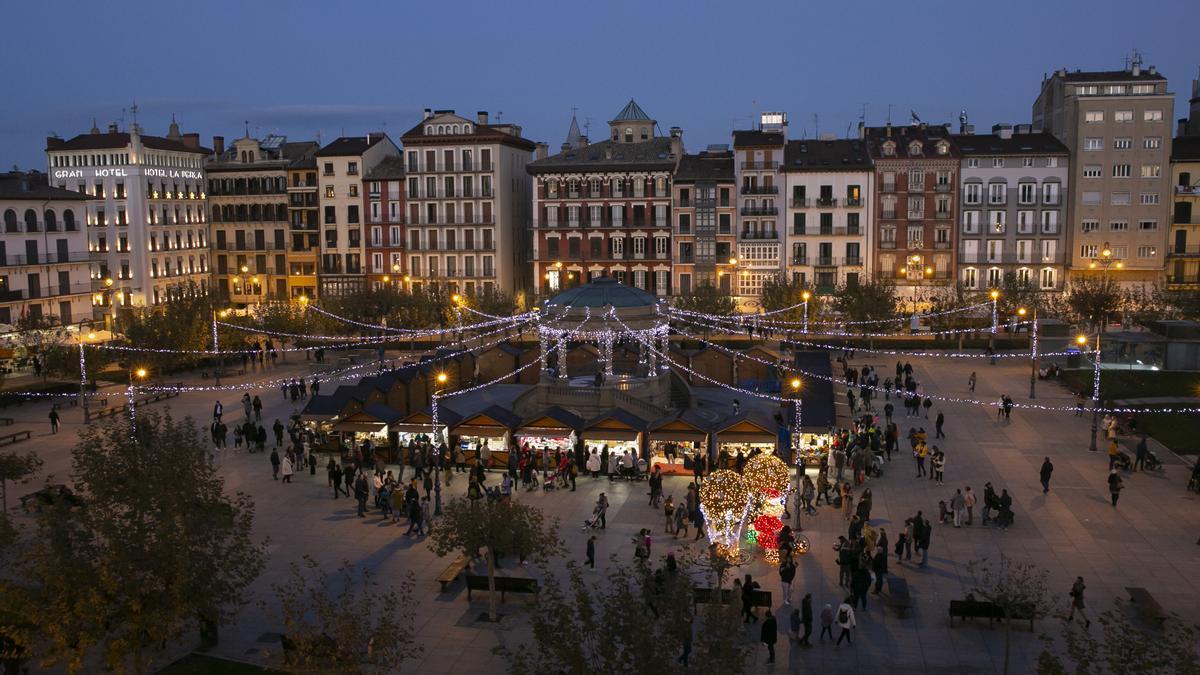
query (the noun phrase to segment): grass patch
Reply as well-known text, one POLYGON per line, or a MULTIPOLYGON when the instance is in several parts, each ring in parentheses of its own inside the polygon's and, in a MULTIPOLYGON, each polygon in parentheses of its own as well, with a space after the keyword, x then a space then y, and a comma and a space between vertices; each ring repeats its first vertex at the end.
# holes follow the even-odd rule
MULTIPOLYGON (((1103 369, 1101 373, 1101 398, 1105 400, 1139 398, 1161 396, 1200 396, 1200 373, 1132 370, 1103 369)), ((1090 396, 1092 390, 1094 371, 1090 368, 1064 371, 1063 381, 1072 391, 1085 393, 1090 396)))
POLYGON ((192 653, 158 671, 159 675, 261 675, 267 673, 273 674, 284 672, 255 665, 202 654, 192 653))
POLYGON ((1136 416, 1139 427, 1143 429, 1152 437, 1175 452, 1181 454, 1200 454, 1200 415, 1185 415, 1166 413, 1143 413, 1136 416))

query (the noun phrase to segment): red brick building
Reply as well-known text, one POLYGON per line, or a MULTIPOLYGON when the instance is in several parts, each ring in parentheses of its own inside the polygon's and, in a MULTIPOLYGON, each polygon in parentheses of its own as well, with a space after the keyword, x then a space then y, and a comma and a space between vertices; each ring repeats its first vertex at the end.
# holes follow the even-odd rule
POLYGON ((404 289, 403 278, 407 272, 404 260, 405 224, 405 174, 403 157, 397 155, 388 157, 367 172, 363 180, 363 211, 366 215, 365 267, 368 288, 377 289, 386 285, 404 289))

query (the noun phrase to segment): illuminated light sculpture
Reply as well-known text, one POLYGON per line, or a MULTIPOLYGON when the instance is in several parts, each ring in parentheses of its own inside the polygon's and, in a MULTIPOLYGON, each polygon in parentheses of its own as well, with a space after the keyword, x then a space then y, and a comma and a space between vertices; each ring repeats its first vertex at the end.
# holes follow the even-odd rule
POLYGON ((718 545, 719 549, 732 554, 737 552, 740 535, 748 515, 750 503, 750 496, 742 476, 730 470, 719 470, 712 473, 701 486, 699 492, 701 509, 703 513, 710 541, 718 545))

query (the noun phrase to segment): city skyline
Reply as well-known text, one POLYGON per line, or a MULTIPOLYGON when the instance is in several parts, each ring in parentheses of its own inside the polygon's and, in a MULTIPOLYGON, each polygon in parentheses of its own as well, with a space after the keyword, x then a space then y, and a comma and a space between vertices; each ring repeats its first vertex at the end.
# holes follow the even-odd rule
MULTIPOLYGON (((893 124, 908 124, 913 111, 928 123, 955 122, 962 110, 981 131, 998 122, 1027 123, 1041 77, 1058 69, 1119 70, 1135 48, 1170 79, 1178 111, 1183 111, 1196 65, 1186 39, 1187 14, 1200 19, 1200 7, 1166 2, 1174 19, 1165 26, 1121 20, 1125 6, 1110 1, 1089 3, 1087 17, 1078 16, 1077 5, 1036 6, 1029 2, 1003 16, 989 17, 991 33, 1007 37, 979 50, 978 19, 934 2, 906 15, 877 20, 843 19, 835 9, 778 7, 726 15, 716 6, 614 4, 612 19, 584 15, 570 7, 541 7, 519 3, 503 14, 485 13, 482 3, 462 15, 482 17, 445 26, 460 33, 441 40, 439 30, 407 30, 409 26, 446 25, 436 8, 374 5, 360 12, 375 25, 396 25, 398 36, 326 35, 326 18, 308 4, 286 14, 268 4, 238 8, 239 22, 216 38, 208 18, 228 13, 223 2, 197 9, 199 17, 181 26, 149 3, 97 15, 87 22, 57 22, 56 34, 63 45, 82 45, 135 20, 140 29, 131 62, 117 57, 79 78, 77 49, 45 50, 27 30, 12 37, 15 53, 45 53, 33 66, 6 71, 9 89, 24 93, 24 104, 0 112, 0 153, 9 166, 45 170, 44 137, 54 132, 68 138, 98 124, 131 123, 136 100, 138 121, 149 134, 164 134, 172 116, 202 137, 283 134, 296 141, 385 130, 394 139, 420 120, 423 108, 454 109, 466 116, 487 108, 497 120, 523 126, 525 137, 557 147, 566 134, 573 108, 593 139, 629 97, 655 112, 663 136, 671 125, 684 128, 684 145, 693 153, 709 144, 730 142, 730 130, 752 127, 760 110, 780 110, 789 113, 793 138, 848 135, 861 117, 869 125, 893 124), (888 44, 902 45, 911 66, 877 73, 874 64, 895 59, 888 44), (854 26, 853 31, 809 31, 814 26, 854 26), (727 49, 712 49, 713 35, 727 41, 727 49), (607 20, 614 31, 587 29, 607 20), (765 15, 779 28, 761 29, 765 15), (937 33, 937 39, 897 37, 937 33)), ((21 5, 12 9, 19 25, 49 25, 63 9, 21 5)), ((866 10, 858 16, 883 16, 866 10)))

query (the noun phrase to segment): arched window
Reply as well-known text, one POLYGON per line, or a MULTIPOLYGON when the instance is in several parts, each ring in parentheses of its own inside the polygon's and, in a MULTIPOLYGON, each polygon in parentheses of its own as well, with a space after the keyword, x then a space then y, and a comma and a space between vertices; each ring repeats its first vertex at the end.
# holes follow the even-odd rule
POLYGON ((67 231, 77 231, 77 226, 74 212, 70 209, 65 209, 63 216, 64 229, 67 231))
POLYGON ((452 133, 456 135, 460 133, 460 126, 456 123, 453 127, 452 133))
POLYGON ((432 135, 434 133, 432 125, 427 125, 425 129, 425 133, 428 135, 432 135))
POLYGON ((56 213, 51 209, 46 209, 44 212, 44 223, 45 221, 47 231, 58 231, 58 225, 56 213))
POLYGON ((624 132, 625 136, 625 142, 629 143, 633 142, 633 131, 632 127, 627 127, 624 132))
POLYGON ((444 135, 445 133, 445 125, 438 125, 438 132, 436 132, 440 135, 444 135))
POLYGON ((24 219, 26 226, 26 232, 35 232, 39 230, 36 216, 36 212, 32 209, 27 209, 24 214, 24 219))
POLYGON ((5 232, 19 232, 16 212, 12 209, 7 209, 4 213, 5 232))
POLYGON ((472 133, 470 124, 465 124, 463 127, 463 133, 466 134, 470 134, 472 133))
POLYGON ((640 137, 643 142, 649 139, 648 128, 644 126, 640 128, 640 137))

